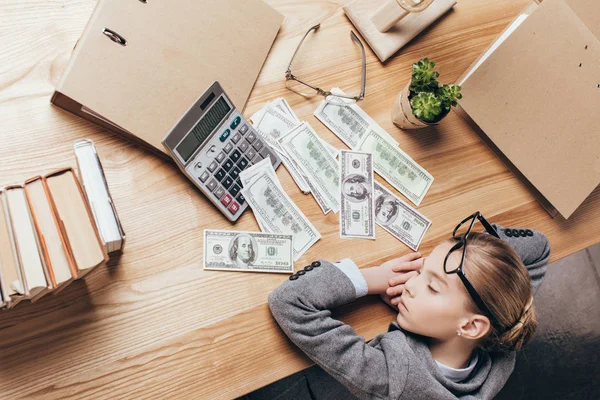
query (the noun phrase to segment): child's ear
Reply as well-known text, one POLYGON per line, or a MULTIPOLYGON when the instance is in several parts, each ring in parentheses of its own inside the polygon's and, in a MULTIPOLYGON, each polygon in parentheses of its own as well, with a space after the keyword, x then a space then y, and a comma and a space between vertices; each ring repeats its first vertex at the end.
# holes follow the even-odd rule
POLYGON ((475 340, 485 337, 491 328, 491 323, 487 317, 479 314, 475 314, 468 320, 466 320, 460 328, 463 337, 475 340))

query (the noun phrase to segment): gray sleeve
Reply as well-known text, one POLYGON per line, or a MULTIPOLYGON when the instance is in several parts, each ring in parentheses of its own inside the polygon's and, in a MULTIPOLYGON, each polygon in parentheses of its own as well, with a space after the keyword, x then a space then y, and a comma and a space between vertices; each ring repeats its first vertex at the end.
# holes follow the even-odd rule
POLYGON ((492 224, 496 229, 500 237, 514 248, 521 258, 527 268, 532 281, 532 290, 534 295, 541 284, 547 269, 548 261, 550 257, 550 245, 546 236, 542 233, 538 231, 529 229, 507 228, 497 224, 492 224))
POLYGON ((354 301, 356 296, 356 291, 352 282, 340 269, 328 262, 319 260, 320 266, 306 272, 293 280, 287 280, 269 294, 268 303, 274 318, 291 341, 326 371, 345 386, 360 399, 389 399, 389 373, 400 374, 398 370, 389 368, 385 352, 381 349, 369 346, 362 337, 358 336, 350 326, 332 318, 329 310, 354 301))

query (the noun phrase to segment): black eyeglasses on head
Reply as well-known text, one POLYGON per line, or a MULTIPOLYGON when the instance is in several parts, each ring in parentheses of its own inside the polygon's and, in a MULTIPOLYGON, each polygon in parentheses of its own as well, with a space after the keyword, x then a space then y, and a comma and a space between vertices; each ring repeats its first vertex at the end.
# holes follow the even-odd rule
POLYGON ((452 274, 456 273, 466 288, 469 294, 479 309, 490 319, 490 323, 500 330, 500 327, 497 319, 467 278, 463 269, 468 242, 467 239, 476 221, 480 221, 488 233, 498 238, 500 237, 494 228, 483 216, 478 210, 477 212, 466 218, 460 223, 456 227, 453 232, 453 239, 457 242, 450 250, 446 256, 444 262, 444 270, 446 274, 452 274), (459 263, 457 267, 451 270, 448 269, 448 260, 451 254, 456 251, 462 251, 459 263), (468 227, 464 234, 456 235, 464 224, 468 224, 468 227))

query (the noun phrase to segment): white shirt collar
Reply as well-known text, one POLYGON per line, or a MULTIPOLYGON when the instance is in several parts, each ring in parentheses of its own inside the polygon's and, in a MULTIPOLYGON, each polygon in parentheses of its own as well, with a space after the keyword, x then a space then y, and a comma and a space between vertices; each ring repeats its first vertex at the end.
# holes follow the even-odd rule
POLYGON ((466 379, 475 367, 478 361, 478 353, 476 350, 471 358, 468 367, 458 369, 447 366, 441 363, 436 360, 436 363, 442 372, 445 377, 455 382, 458 382, 466 379))

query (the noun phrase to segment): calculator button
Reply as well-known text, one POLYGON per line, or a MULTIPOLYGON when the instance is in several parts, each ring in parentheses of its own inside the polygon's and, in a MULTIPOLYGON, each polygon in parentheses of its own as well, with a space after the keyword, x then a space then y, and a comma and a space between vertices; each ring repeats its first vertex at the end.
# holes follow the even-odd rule
POLYGON ((233 149, 233 145, 231 143, 227 143, 223 149, 226 153, 228 153, 233 149))
POLYGON ((241 170, 236 166, 229 173, 232 178, 237 179, 241 170))
POLYGON ((250 132, 248 136, 247 135, 246 139, 251 145, 257 138, 254 132, 250 132))
POLYGON ((228 176, 224 178, 221 183, 226 189, 229 189, 232 184, 234 181, 234 179, 232 177, 228 176))
POLYGON ((217 162, 213 161, 208 167, 208 169, 210 172, 214 172, 215 170, 218 166, 217 162))
POLYGON ((241 189, 243 186, 239 178, 235 181, 235 185, 236 183, 241 189))
POLYGON ((219 181, 221 181, 227 174, 227 172, 222 168, 215 174, 215 178, 219 181))
POLYGON ((200 170, 202 167, 202 163, 200 162, 196 162, 195 166, 194 164, 194 169, 196 170, 200 170))
POLYGON ((239 150, 237 149, 235 150, 234 150, 230 157, 231 157, 231 159, 234 163, 240 160, 241 154, 239 150))
POLYGON ((257 154, 253 160, 252 161, 253 164, 255 164, 261 161, 262 161, 263 158, 261 154, 257 154))
POLYGON ((238 184, 234 184, 229 190, 229 192, 233 197, 237 196, 241 189, 239 185, 238 184))
POLYGON ((243 152, 247 151, 247 150, 249 147, 250 146, 247 141, 241 141, 239 145, 238 144, 239 149, 243 152))
POLYGON ((253 146, 256 151, 260 151, 263 147, 264 146, 261 140, 256 140, 253 145, 253 146))
POLYGON ((228 207, 233 200, 233 198, 227 193, 223 195, 220 200, 222 204, 226 207, 228 207))
POLYGON ((237 197, 236 199, 239 204, 242 205, 245 203, 245 197, 240 193, 237 197))
POLYGON ((260 153, 263 158, 271 157, 271 162, 273 165, 275 164, 277 160, 273 154, 265 147, 260 153))
POLYGON ((230 171, 232 167, 233 167, 235 163, 233 159, 232 161, 232 158, 228 158, 222 165, 223 167, 226 171, 230 171))
POLYGON ((221 151, 215 158, 218 163, 221 163, 226 157, 226 156, 225 152, 221 151))
POLYGON ((240 170, 243 170, 248 166, 249 162, 245 157, 242 157, 240 161, 239 161, 237 165, 240 170))
POLYGON ((239 124, 241 121, 241 117, 239 116, 237 116, 232 122, 230 126, 231 129, 235 129, 239 124))
POLYGON ((220 141, 223 142, 229 137, 231 133, 230 129, 226 129, 221 135, 220 137, 220 141))
POLYGON ((240 209, 240 205, 234 201, 229 205, 228 209, 232 214, 236 214, 239 210, 240 209))
POLYGON ((222 186, 218 186, 218 188, 214 191, 214 195, 219 199, 225 194, 225 190, 222 186))
POLYGON ((238 133, 236 133, 231 139, 232 142, 235 143, 236 143, 241 139, 241 135, 238 133))
POLYGON ((204 171, 199 178, 200 181, 204 183, 208 178, 209 177, 209 173, 206 171, 204 171))
POLYGON ((245 124, 240 127, 239 131, 241 135, 245 135, 245 134, 248 130, 248 126, 245 124))
POLYGON ((208 190, 211 192, 217 187, 218 183, 215 179, 211 179, 206 186, 207 186, 208 190))
POLYGON ((249 150, 245 152, 246 157, 250 158, 248 159, 253 159, 257 153, 256 152, 253 148, 249 148, 249 150))

